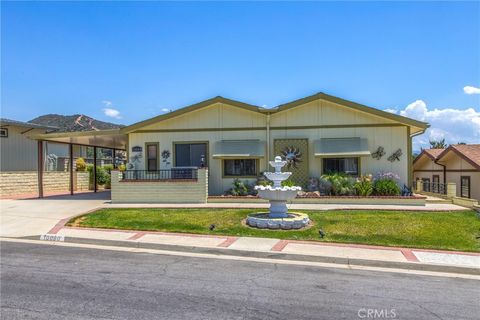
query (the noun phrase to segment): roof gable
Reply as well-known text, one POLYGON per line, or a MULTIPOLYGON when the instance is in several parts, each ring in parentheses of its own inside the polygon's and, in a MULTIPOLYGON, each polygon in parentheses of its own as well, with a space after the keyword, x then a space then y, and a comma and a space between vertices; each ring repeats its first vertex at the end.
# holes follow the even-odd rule
POLYGON ((413 164, 414 164, 424 156, 435 162, 437 159, 438 155, 442 153, 445 149, 423 149, 421 153, 414 159, 413 164))
POLYGON ((344 106, 358 111, 370 114, 410 126, 416 127, 420 129, 419 131, 424 130, 430 126, 427 123, 412 119, 388 112, 343 99, 320 92, 316 94, 303 98, 284 104, 278 106, 274 108, 278 112, 285 111, 297 107, 301 106, 315 100, 320 99, 344 106))
POLYGON ((215 104, 220 103, 230 106, 253 112, 260 113, 263 109, 257 106, 252 105, 238 101, 229 99, 219 96, 213 98, 205 100, 195 104, 190 105, 186 107, 164 114, 133 124, 122 129, 122 133, 129 133, 144 127, 166 120, 183 115, 184 114, 206 108, 215 104))
POLYGON ((474 167, 480 170, 480 144, 458 145, 451 145, 442 152, 437 156, 437 160, 440 160, 446 156, 450 152, 454 153, 466 161, 474 167))

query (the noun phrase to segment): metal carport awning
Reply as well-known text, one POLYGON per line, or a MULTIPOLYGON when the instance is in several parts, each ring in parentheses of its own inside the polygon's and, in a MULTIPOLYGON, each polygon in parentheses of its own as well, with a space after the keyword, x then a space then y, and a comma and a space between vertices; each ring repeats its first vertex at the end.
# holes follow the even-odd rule
POLYGON ((367 139, 355 137, 351 138, 323 138, 315 141, 314 146, 314 155, 317 157, 349 157, 370 156, 371 154, 368 148, 368 143, 367 139))
POLYGON ((235 158, 261 158, 265 157, 265 142, 258 140, 223 140, 216 143, 214 147, 214 151, 212 157, 217 158, 223 159, 228 158, 232 159, 235 158))

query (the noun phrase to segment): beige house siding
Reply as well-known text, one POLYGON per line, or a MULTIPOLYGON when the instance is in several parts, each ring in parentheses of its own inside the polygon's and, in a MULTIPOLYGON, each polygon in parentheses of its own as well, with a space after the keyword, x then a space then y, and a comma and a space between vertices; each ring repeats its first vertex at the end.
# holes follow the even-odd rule
MULTIPOLYGON (((273 159, 274 139, 308 139, 308 160, 310 176, 319 177, 322 173, 322 159, 314 156, 314 141, 323 138, 347 138, 354 137, 367 138, 370 152, 374 152, 381 145, 386 153, 379 161, 369 156, 360 158, 361 174, 374 173, 381 171, 392 171, 400 176, 402 185, 408 183, 408 146, 408 127, 387 119, 355 110, 322 100, 316 100, 300 106, 270 115, 270 140, 266 145, 270 147, 268 151, 269 159, 273 159), (399 161, 391 162, 386 159, 399 148, 403 151, 399 161)), ((169 169, 174 165, 173 146, 174 142, 197 142, 208 141, 209 193, 213 195, 223 194, 230 187, 234 178, 222 178, 222 159, 212 159, 215 143, 222 140, 244 140, 253 139, 267 142, 267 114, 247 110, 221 103, 216 103, 210 106, 142 127, 128 134, 129 156, 132 156, 131 147, 138 146, 144 147, 146 142, 159 142, 159 151, 169 150, 172 155, 167 163, 160 161, 160 169, 169 169)), ((259 160, 259 172, 269 170, 266 157, 259 160)), ((143 160, 136 164, 136 169, 141 170, 145 169, 145 161, 143 160)), ((256 180, 251 178, 246 180, 253 182, 256 180)))
POLYGON ((44 133, 45 129, 35 129, 23 134, 21 133, 28 130, 28 128, 9 125, 5 127, 8 129, 8 137, 0 138, 0 171, 33 171, 37 170, 37 141, 29 139, 27 135, 44 133))
POLYGON ((433 175, 438 175, 440 183, 443 183, 444 180, 443 175, 443 166, 437 164, 426 155, 422 155, 422 157, 416 161, 413 166, 414 174, 414 180, 420 179, 420 180, 425 178, 430 179, 430 182, 433 182, 433 175))
POLYGON ((270 124, 273 127, 296 126, 319 126, 342 125, 359 125, 382 124, 396 124, 394 121, 362 112, 353 110, 350 108, 339 105, 328 101, 319 99, 294 108, 280 112, 272 114, 270 124))

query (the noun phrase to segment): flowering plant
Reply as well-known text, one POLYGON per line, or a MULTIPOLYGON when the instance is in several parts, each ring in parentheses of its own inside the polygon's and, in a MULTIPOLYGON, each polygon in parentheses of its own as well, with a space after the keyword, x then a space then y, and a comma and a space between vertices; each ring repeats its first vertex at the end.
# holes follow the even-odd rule
POLYGON ((379 180, 385 180, 383 179, 399 181, 400 179, 399 175, 396 175, 398 174, 391 172, 381 171, 377 173, 374 178, 374 181, 379 180))

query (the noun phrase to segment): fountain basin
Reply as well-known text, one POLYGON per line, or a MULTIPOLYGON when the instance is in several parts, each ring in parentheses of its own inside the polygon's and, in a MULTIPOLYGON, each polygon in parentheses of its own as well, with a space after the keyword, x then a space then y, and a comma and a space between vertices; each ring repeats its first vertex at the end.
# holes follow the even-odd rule
POLYGON ((271 218, 269 213, 256 213, 248 215, 246 221, 247 225, 258 228, 263 229, 280 229, 284 230, 299 229, 305 227, 309 224, 310 220, 308 215, 300 213, 288 213, 287 217, 283 218, 271 218))
POLYGON ((262 189, 258 188, 257 191, 259 196, 262 198, 270 200, 283 201, 287 201, 287 200, 295 198, 299 189, 293 189, 289 187, 281 187, 283 188, 278 188, 262 189))
POLYGON ((286 180, 290 177, 292 173, 290 172, 264 172, 264 176, 268 179, 274 182, 280 182, 286 180))

